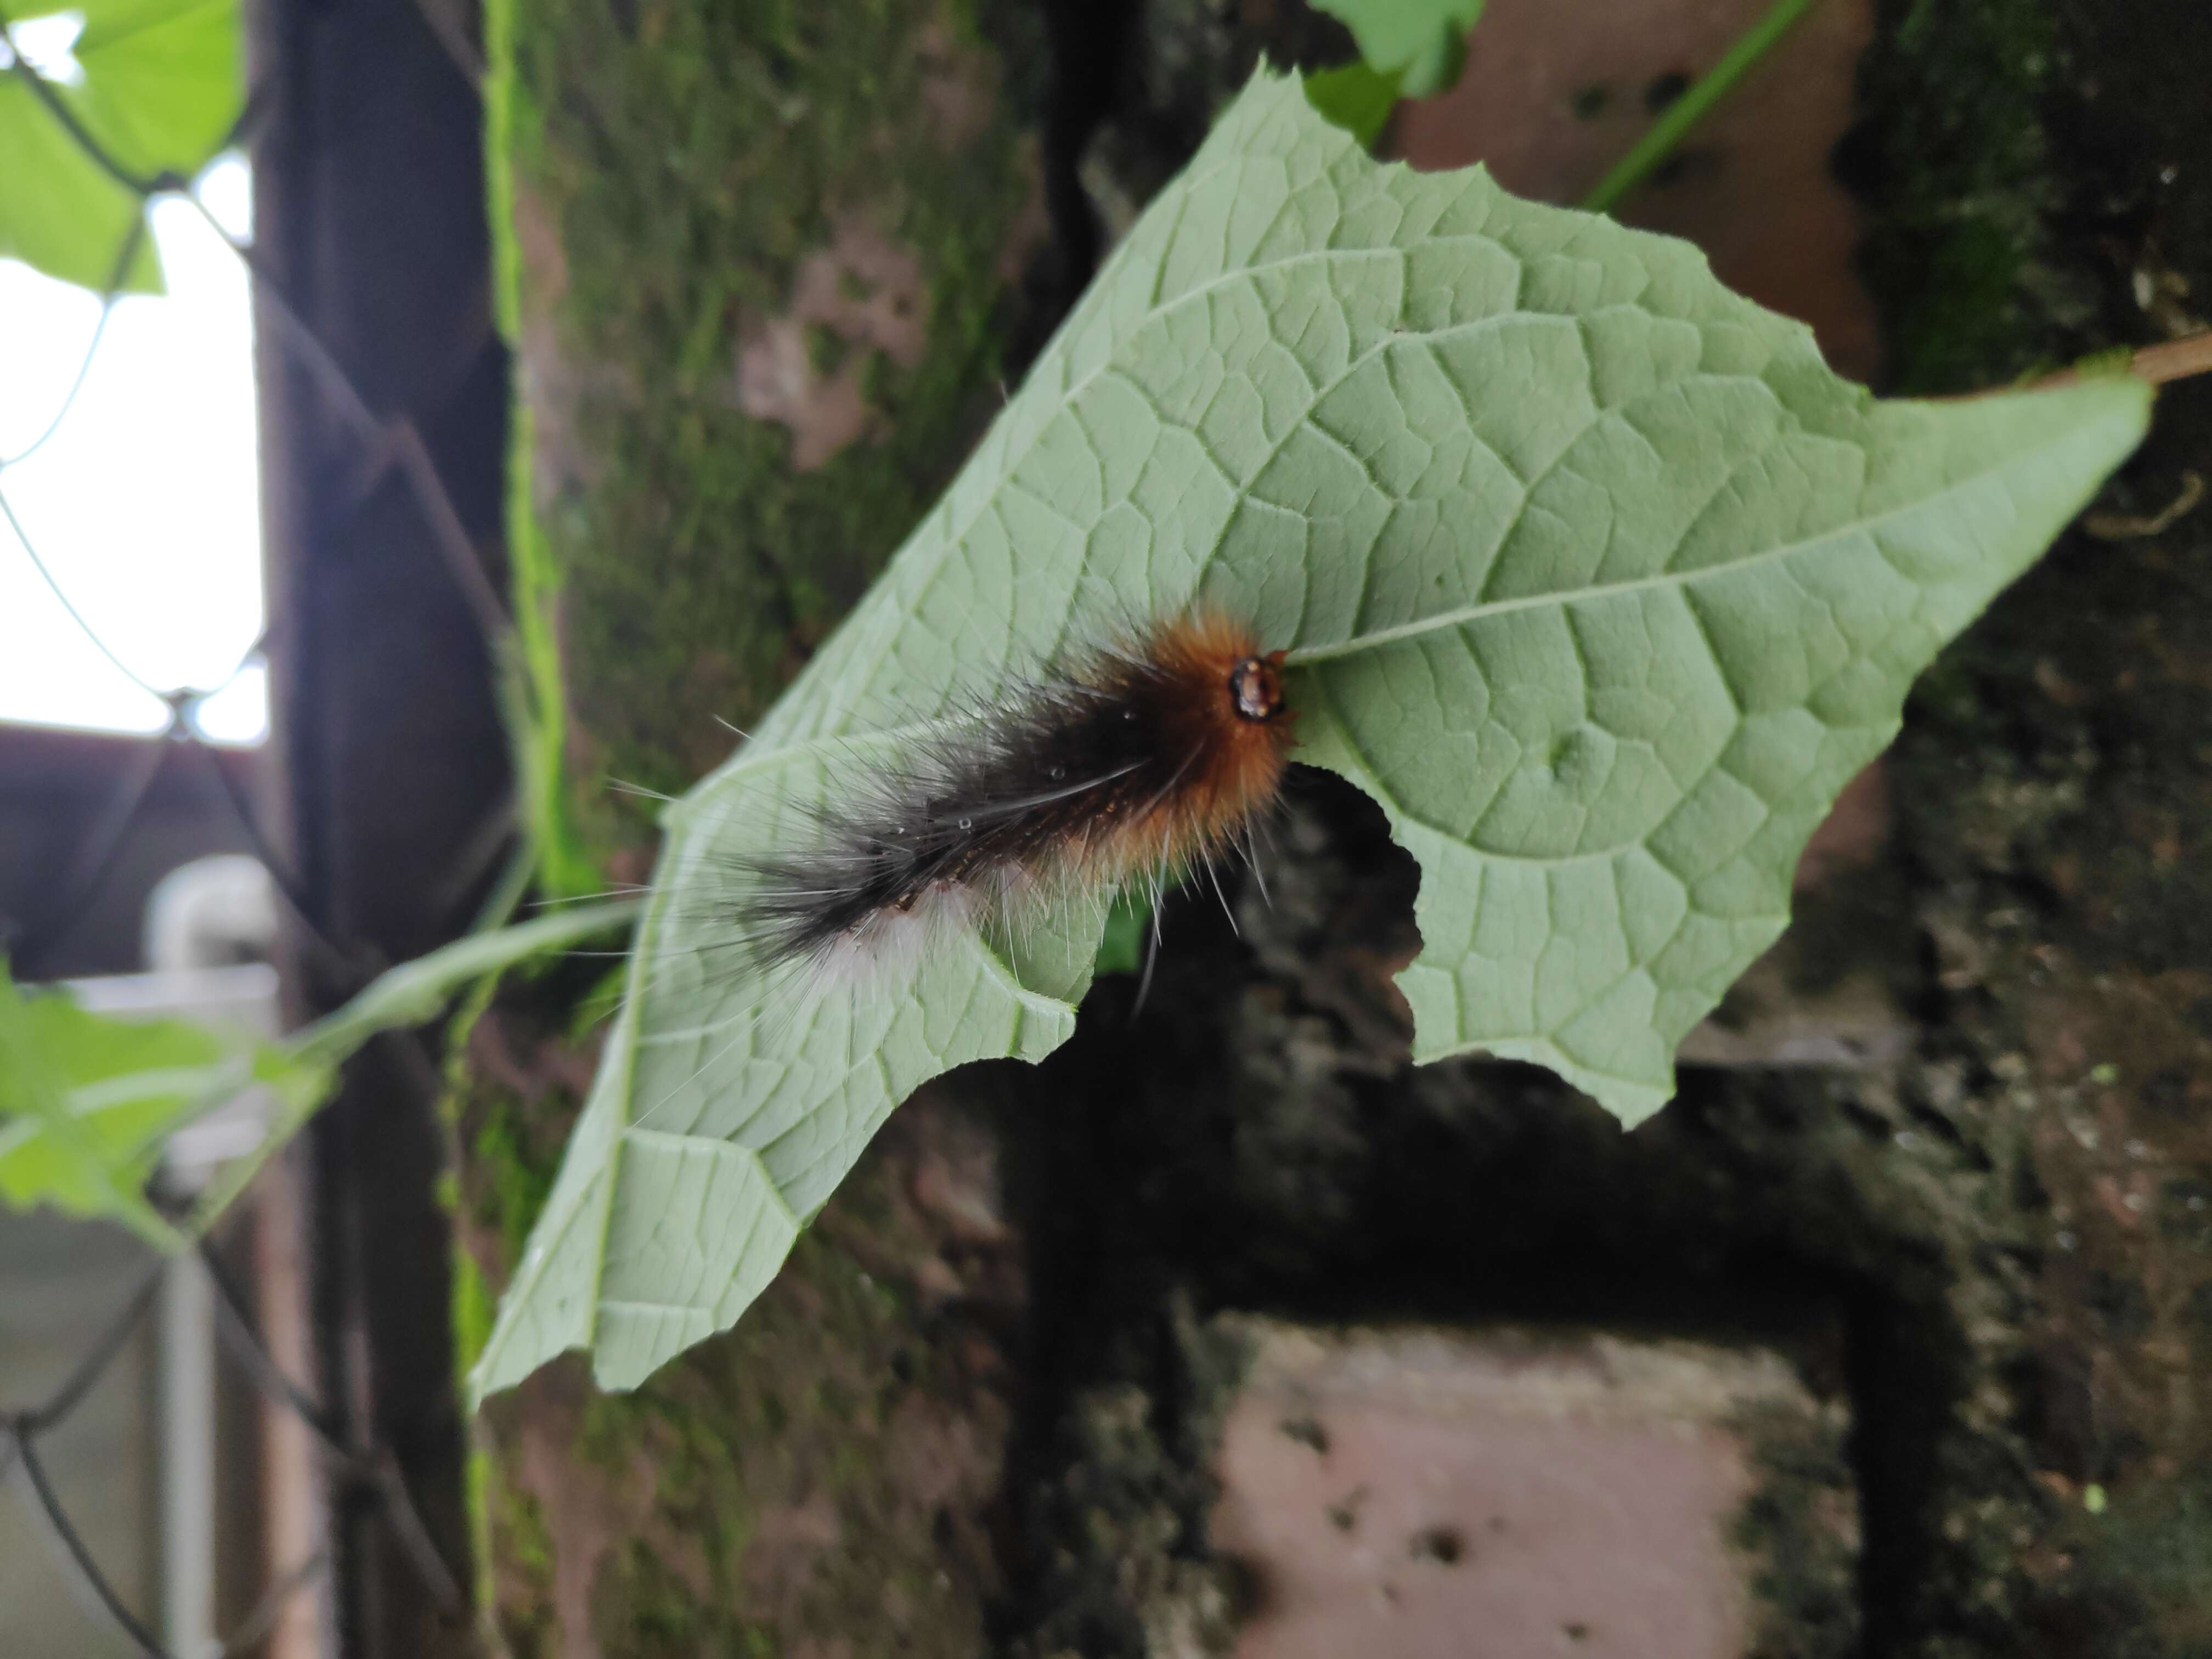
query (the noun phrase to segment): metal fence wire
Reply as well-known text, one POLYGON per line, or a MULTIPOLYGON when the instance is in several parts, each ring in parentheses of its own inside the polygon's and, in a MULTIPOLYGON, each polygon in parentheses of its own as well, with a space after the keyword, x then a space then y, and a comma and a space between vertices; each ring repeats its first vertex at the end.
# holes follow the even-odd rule
MULTIPOLYGON (((168 707, 167 726, 118 782, 48 903, 14 939, 0 939, 26 975, 81 921, 106 886, 161 770, 179 754, 191 753, 216 778, 241 830, 289 908, 295 937, 314 958, 318 977, 343 989, 358 988, 389 963, 374 946, 324 927, 290 865, 266 833, 250 796, 217 758, 196 718, 198 709, 267 650, 286 623, 276 615, 218 686, 166 688, 148 682, 99 635, 33 543, 7 496, 6 473, 42 447, 66 422, 100 350, 125 279, 148 232, 143 205, 167 198, 189 204, 249 271, 258 319, 307 377, 356 447, 345 502, 358 509, 396 471, 420 507, 448 575, 489 640, 505 634, 507 614, 411 415, 380 416, 251 246, 230 236, 181 175, 140 176, 120 163, 19 50, 4 12, 0 15, 6 70, 99 169, 139 199, 143 209, 117 254, 83 361, 53 416, 26 450, 0 459, 0 511, 15 544, 80 629, 122 675, 168 707)), ((438 1549, 390 1446, 349 1437, 306 1385, 280 1367, 258 1332, 247 1295, 216 1252, 202 1241, 198 1260, 214 1286, 220 1335, 238 1370, 270 1406, 302 1423, 319 1445, 331 1504, 368 1508, 380 1517, 430 1601, 452 1619, 467 1616, 467 1588, 438 1549)), ((173 1656, 116 1587, 69 1514, 40 1451, 43 1438, 70 1419, 126 1350, 155 1306, 168 1261, 155 1265, 52 1395, 31 1408, 0 1412, 0 1482, 12 1480, 16 1468, 65 1555, 115 1626, 144 1654, 161 1659, 210 1659, 205 1652, 173 1656)), ((272 1572, 255 1602, 216 1651, 243 1656, 264 1641, 294 1597, 326 1580, 333 1565, 328 1542, 272 1572)), ((472 47, 434 5, 422 7, 436 36, 474 86, 480 70, 472 47)), ((268 116, 274 95, 255 85, 219 154, 248 143, 268 116)), ((511 828, 479 839, 471 856, 486 870, 514 837, 511 828)), ((416 1070, 435 1066, 418 1036, 392 1035, 416 1070)), ((454 890, 466 890, 482 870, 453 872, 454 890)))
MULTIPOLYGON (((378 416, 358 386, 248 244, 231 236, 185 179, 171 173, 142 177, 118 162, 17 48, 6 13, 0 9, 0 38, 12 74, 101 172, 147 204, 167 197, 191 206, 249 273, 258 312, 357 445, 346 497, 352 508, 365 505, 396 469, 419 506, 445 568, 489 640, 501 639, 509 623, 506 603, 480 557, 412 415, 378 416)), ((147 233, 143 211, 119 247, 82 365, 53 417, 24 451, 0 459, 0 513, 20 550, 76 627, 120 674, 169 708, 168 724, 143 763, 123 780, 45 916, 9 944, 19 964, 32 963, 76 925, 99 896, 172 747, 211 748, 196 720, 197 710, 267 652, 283 621, 275 617, 220 683, 210 687, 161 687, 142 678, 93 628, 40 553, 8 499, 5 474, 41 448, 62 426, 89 374, 127 273, 147 233)), ((208 766, 230 801, 240 829, 314 948, 339 978, 363 984, 386 965, 373 950, 343 947, 317 925, 310 905, 233 775, 210 756, 208 766)), ((218 154, 248 143, 274 104, 259 88, 251 91, 218 154)))
MULTIPOLYGON (((440 1553, 388 1447, 348 1441, 307 1389, 279 1366, 260 1335, 245 1290, 216 1252, 204 1243, 198 1259, 215 1290, 218 1333, 242 1375, 268 1404, 296 1418, 315 1437, 335 1502, 365 1501, 376 1504, 428 1595, 450 1617, 462 1618, 468 1609, 465 1589, 440 1553)), ((210 1659, 207 1654, 173 1655, 114 1587, 67 1510, 39 1453, 40 1439, 64 1423, 93 1390, 151 1312, 170 1263, 153 1267, 68 1376, 44 1402, 27 1410, 0 1414, 0 1481, 19 1464, 48 1526, 106 1614, 149 1659, 210 1659)), ((292 1597, 319 1582, 330 1568, 328 1549, 323 1546, 276 1572, 215 1652, 222 1659, 249 1654, 264 1639, 292 1597)))

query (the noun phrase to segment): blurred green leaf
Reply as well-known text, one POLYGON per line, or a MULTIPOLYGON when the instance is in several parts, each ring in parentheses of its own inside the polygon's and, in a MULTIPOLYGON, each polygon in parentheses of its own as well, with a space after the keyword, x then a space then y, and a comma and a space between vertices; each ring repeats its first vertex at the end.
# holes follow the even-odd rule
POLYGON ((1351 31, 1364 63, 1382 77, 1395 80, 1397 95, 1416 98, 1431 96, 1449 88, 1457 79, 1463 60, 1467 37, 1482 15, 1486 0, 1314 0, 1317 8, 1339 18, 1351 31))
POLYGON ((16 1208, 47 1204, 70 1215, 118 1220, 161 1249, 176 1249, 179 1236, 148 1201, 143 1190, 168 1136, 234 1096, 264 1069, 249 1040, 229 1041, 204 1028, 173 1020, 123 1021, 89 1013, 58 991, 26 995, 0 970, 0 1197, 16 1208))
MULTIPOLYGON (((0 75, 0 154, 8 159, 0 170, 0 257, 17 258, 49 276, 100 291, 115 276, 118 259, 143 210, 138 198, 99 167, 52 118, 19 79, 0 75)), ((126 292, 160 293, 163 287, 159 260, 149 238, 142 237, 118 286, 126 292)))
POLYGON ((1093 964, 1093 975, 1140 972, 1154 908, 1149 893, 1130 889, 1116 896, 1108 912, 1093 964))
POLYGON ((462 986, 521 961, 628 925, 639 907, 629 900, 568 908, 518 926, 471 936, 388 971, 337 1012, 275 1043, 173 1019, 123 1019, 88 1012, 60 990, 21 991, 0 959, 0 1201, 21 1209, 47 1204, 70 1215, 118 1220, 162 1249, 178 1249, 185 1237, 149 1204, 143 1190, 169 1138, 254 1085, 269 1091, 275 1107, 259 1151, 234 1163, 200 1202, 191 1232, 201 1231, 326 1097, 339 1064, 376 1032, 434 1019, 462 986))
MULTIPOLYGON (((236 121, 242 100, 242 41, 238 0, 88 0, 68 6, 45 5, 9 21, 11 32, 46 17, 77 12, 85 23, 70 52, 82 79, 48 81, 46 89, 117 165, 142 181, 168 174, 189 179, 213 158, 236 121)), ((107 286, 131 230, 144 210, 137 196, 95 162, 17 68, 0 78, 0 257, 17 258, 48 275, 97 289, 107 286)), ((121 286, 126 292, 161 292, 159 258, 146 239, 123 272, 121 286)))
POLYGON ((1361 61, 1339 68, 1310 72, 1305 77, 1306 96, 1315 109, 1331 123, 1352 133, 1363 146, 1371 148, 1385 125, 1400 94, 1400 75, 1396 72, 1384 73, 1361 61))

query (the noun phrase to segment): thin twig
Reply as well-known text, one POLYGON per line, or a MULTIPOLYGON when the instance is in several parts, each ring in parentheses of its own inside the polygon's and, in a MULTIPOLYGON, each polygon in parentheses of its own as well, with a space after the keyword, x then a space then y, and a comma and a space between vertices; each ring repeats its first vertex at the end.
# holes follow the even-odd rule
POLYGON ((2041 392, 2071 386, 2086 380, 2128 375, 2157 386, 2212 372, 2212 329, 2205 329, 2179 338, 2134 349, 2121 364, 2119 349, 2094 354, 2069 367, 2019 382, 1929 398, 1927 401, 1940 403, 1963 402, 2023 392, 2041 392))
POLYGON ((2205 494, 2205 479, 2200 472, 2191 469, 2183 472, 2177 494, 2166 507, 2148 515, 2094 514, 2084 514, 2080 525, 2087 534, 2109 542, 2145 539, 2160 535, 2176 521, 2195 510, 2205 494))
POLYGON ((2187 336, 2137 349, 2130 361, 2130 373, 2156 386, 2212 371, 2212 330, 2203 330, 2187 336))
MULTIPOLYGON (((2135 349, 2127 360, 2125 373, 2156 386, 2212 372, 2212 329, 2205 329, 2173 339, 2135 349)), ((2077 364, 2035 379, 2027 389, 2042 390, 2072 384, 2109 370, 2102 367, 2100 358, 2093 358, 2088 364, 2077 364)))
POLYGON ((1650 129, 1585 197, 1580 205, 1590 212, 1608 212, 1657 167, 1692 127, 1711 110, 1808 11, 1814 0, 1775 0, 1765 14, 1735 41, 1720 60, 1662 112, 1650 129))

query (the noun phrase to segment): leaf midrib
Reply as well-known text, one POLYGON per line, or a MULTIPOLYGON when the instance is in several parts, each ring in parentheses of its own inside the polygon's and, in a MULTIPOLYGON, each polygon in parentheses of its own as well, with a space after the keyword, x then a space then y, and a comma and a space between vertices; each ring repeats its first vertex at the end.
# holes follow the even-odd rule
MULTIPOLYGON (((1559 606, 1669 587, 1683 587, 1773 560, 1785 559, 1837 540, 1873 532, 1887 524, 1902 520, 2011 472, 2049 452, 2068 447, 2078 441, 2078 434, 2063 434, 2034 449, 2014 451, 1990 465, 1932 493, 1812 534, 1688 571, 1663 570, 1648 576, 1464 605, 1331 644, 1293 648, 1285 654, 1287 666, 1310 666, 1492 617, 1547 606, 1559 606)), ((1508 542, 1522 515, 1517 515, 1505 538, 1508 542)))

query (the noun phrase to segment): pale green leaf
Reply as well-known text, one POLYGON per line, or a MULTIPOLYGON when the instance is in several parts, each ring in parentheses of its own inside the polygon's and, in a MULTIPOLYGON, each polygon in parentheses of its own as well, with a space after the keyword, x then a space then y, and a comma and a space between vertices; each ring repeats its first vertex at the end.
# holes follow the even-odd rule
MULTIPOLYGON (((88 0, 67 6, 42 5, 11 20, 12 25, 63 10, 82 13, 85 24, 70 52, 82 73, 80 82, 53 82, 49 88, 112 160, 136 178, 190 177, 212 159, 235 122, 242 100, 242 34, 238 0, 88 0)), ((126 236, 143 210, 137 196, 95 164, 17 75, 0 76, 0 252, 59 278, 100 289, 110 281, 126 236)), ((159 292, 161 285, 158 260, 148 240, 125 270, 121 286, 128 291, 159 292)))
POLYGON ((890 1110, 923 1079, 971 1058, 1043 1054, 1066 1036, 1103 931, 1107 896, 1065 915, 955 934, 927 959, 800 991, 738 972, 726 932, 738 870, 915 723, 948 718, 1112 617, 1169 614, 1203 596, 1289 650, 1303 759, 1336 769, 1376 797, 1422 866, 1422 955, 1403 976, 1423 1059, 1480 1048, 1546 1063, 1633 1123, 1665 1101, 1675 1043, 1782 928, 1796 856, 1838 787, 1890 738, 1912 676, 2048 543, 2144 429, 2149 392, 2127 379, 1944 405, 1881 404, 1826 371, 1806 330, 1726 292, 1690 246, 1504 196, 1481 171, 1425 174, 1378 163, 1310 110, 1295 82, 1262 76, 1134 227, 937 507, 746 745, 676 807, 599 1078, 473 1380, 480 1396, 570 1346, 588 1347, 601 1382, 624 1386, 738 1315, 890 1110))
POLYGON ((64 89, 82 120, 123 167, 144 178, 168 172, 190 177, 215 155, 236 121, 242 98, 243 44, 239 0, 106 0, 82 7, 87 23, 73 50, 84 71, 82 87, 64 89))
POLYGON ((1118 895, 1108 912, 1093 966, 1094 975, 1142 972, 1154 908, 1149 894, 1129 890, 1118 895))
POLYGON ((194 1231, 202 1231, 326 1097, 338 1065, 375 1033, 434 1019, 456 992, 486 975, 628 926, 639 908, 633 900, 568 908, 523 924, 471 936, 387 971, 337 1011, 276 1043, 175 1020, 112 1018, 83 1010, 61 991, 21 994, 0 962, 0 1202, 21 1209, 48 1204, 68 1214, 119 1219, 164 1249, 176 1249, 184 1238, 148 1204, 143 1190, 169 1137, 254 1085, 265 1091, 274 1109, 259 1150, 230 1166, 197 1206, 194 1231))
POLYGON ((1458 78, 1468 34, 1480 17, 1486 0, 1314 0, 1317 8, 1339 18, 1350 29, 1365 64, 1395 81, 1397 92, 1407 97, 1429 97, 1449 88, 1458 78))
POLYGON ((143 1189, 168 1135, 234 1096, 255 1079, 254 1046, 244 1039, 229 1041, 203 1027, 170 1020, 120 1021, 87 1012, 60 992, 22 996, 0 964, 0 1200, 20 1209, 46 1204, 66 1214, 121 1221, 161 1249, 176 1249, 179 1237, 146 1199, 143 1189))
MULTIPOLYGON (((0 155, 8 158, 0 170, 0 258, 17 258, 47 276, 101 290, 115 277, 118 260, 143 210, 139 198, 99 168, 40 105, 20 79, 0 73, 0 155)), ((143 236, 119 285, 125 292, 159 293, 162 287, 161 267, 150 238, 143 236)))

